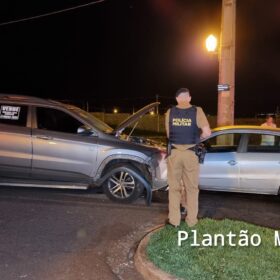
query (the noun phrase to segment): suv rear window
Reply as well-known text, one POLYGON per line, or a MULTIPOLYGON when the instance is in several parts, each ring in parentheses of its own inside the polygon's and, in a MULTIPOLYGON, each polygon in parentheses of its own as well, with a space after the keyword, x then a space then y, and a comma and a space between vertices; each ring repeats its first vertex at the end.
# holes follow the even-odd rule
POLYGON ((27 120, 27 113, 28 107, 26 106, 14 104, 8 104, 0 103, 0 124, 6 124, 20 126, 26 126, 27 120))

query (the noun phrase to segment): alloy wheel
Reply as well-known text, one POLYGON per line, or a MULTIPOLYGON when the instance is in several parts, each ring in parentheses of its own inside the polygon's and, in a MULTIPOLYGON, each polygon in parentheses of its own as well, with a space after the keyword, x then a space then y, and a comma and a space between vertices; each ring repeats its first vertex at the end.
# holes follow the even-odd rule
POLYGON ((134 177, 127 172, 122 171, 112 175, 108 180, 107 182, 108 186, 108 189, 113 196, 117 198, 122 198, 120 199, 128 198, 133 192, 136 186, 136 183, 134 177))

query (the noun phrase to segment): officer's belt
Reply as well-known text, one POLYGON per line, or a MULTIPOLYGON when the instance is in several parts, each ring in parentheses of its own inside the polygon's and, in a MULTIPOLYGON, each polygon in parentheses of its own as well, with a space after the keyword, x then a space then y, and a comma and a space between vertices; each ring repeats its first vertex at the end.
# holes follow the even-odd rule
MULTIPOLYGON (((192 147, 191 147, 185 150, 190 150, 195 152, 196 151, 196 147, 194 146, 192 147)), ((173 149, 177 149, 175 146, 171 145, 171 151, 173 149)))

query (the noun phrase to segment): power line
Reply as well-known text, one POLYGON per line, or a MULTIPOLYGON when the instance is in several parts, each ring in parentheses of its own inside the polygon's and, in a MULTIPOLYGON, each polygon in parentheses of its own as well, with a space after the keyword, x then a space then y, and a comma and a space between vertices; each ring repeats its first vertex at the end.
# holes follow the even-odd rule
POLYGON ((66 12, 78 9, 85 7, 94 5, 106 1, 104 0, 97 0, 88 3, 79 5, 72 7, 64 9, 51 12, 34 16, 23 18, 6 22, 0 23, 0 26, 3 26, 26 21, 37 19, 44 17, 50 16, 66 12))

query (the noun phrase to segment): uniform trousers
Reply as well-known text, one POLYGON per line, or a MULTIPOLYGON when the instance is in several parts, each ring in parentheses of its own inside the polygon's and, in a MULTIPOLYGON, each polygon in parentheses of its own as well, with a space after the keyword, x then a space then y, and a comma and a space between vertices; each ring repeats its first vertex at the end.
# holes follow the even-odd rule
POLYGON ((185 191, 186 195, 186 201, 187 215, 185 219, 186 223, 190 226, 197 224, 198 204, 199 189, 198 187, 199 167, 198 158, 192 150, 171 149, 171 154, 167 159, 169 194, 169 213, 168 217, 170 223, 176 226, 180 224, 181 218, 180 210, 180 206, 182 191, 185 191), (182 190, 183 187, 186 190, 182 190))

